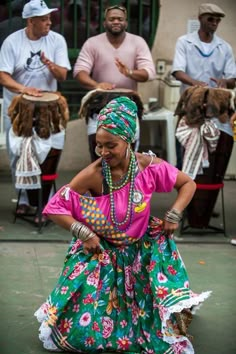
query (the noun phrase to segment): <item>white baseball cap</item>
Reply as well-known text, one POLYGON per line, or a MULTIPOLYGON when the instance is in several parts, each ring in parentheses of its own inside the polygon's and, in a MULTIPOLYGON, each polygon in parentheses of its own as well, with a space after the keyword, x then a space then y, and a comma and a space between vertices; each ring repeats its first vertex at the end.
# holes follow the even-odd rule
POLYGON ((42 16, 50 14, 51 12, 58 11, 58 8, 53 8, 49 9, 46 4, 43 0, 32 0, 26 4, 25 5, 23 9, 22 16, 23 19, 27 19, 28 18, 42 16))

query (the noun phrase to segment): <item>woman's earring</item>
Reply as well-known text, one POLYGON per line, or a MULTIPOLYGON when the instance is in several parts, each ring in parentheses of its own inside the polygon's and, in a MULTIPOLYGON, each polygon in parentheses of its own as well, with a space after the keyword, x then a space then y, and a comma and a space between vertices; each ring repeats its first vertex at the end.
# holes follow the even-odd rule
POLYGON ((96 145, 95 150, 95 154, 99 157, 101 157, 101 155, 98 150, 98 147, 96 145))
POLYGON ((128 145, 126 151, 126 159, 128 159, 130 150, 130 145, 128 145))

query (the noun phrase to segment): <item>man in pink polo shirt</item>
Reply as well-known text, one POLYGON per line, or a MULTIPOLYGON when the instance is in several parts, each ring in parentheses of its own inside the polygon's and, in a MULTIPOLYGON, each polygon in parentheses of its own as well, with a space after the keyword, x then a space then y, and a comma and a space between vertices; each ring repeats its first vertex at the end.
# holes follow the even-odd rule
MULTIPOLYGON (((148 46, 142 37, 126 32, 127 26, 127 10, 122 6, 117 5, 106 8, 104 15, 105 19, 103 24, 106 32, 90 38, 85 42, 81 50, 74 67, 74 76, 84 88, 91 90, 99 88, 107 90, 118 88, 130 89, 137 91, 137 82, 143 82, 154 79, 156 75, 155 67, 153 61, 151 53, 148 46)), ((96 118, 96 113, 88 121, 88 128, 89 148, 92 162, 96 159, 95 150, 96 145, 95 136, 97 123, 96 118)))

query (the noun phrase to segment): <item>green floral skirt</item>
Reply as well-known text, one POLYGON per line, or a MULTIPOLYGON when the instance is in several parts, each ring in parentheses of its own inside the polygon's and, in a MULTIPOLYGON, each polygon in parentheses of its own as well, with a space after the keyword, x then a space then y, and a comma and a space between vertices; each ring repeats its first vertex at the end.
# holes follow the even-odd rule
POLYGON ((191 354, 194 350, 186 332, 187 325, 189 310, 197 306, 209 296, 210 292, 195 294, 190 290, 188 278, 185 267, 172 236, 168 237, 159 231, 152 229, 153 219, 145 235, 135 243, 117 247, 101 238, 102 253, 98 255, 84 254, 81 241, 73 239, 70 245, 61 274, 55 287, 45 303, 36 311, 35 315, 41 324, 39 337, 42 341, 45 348, 49 350, 88 353, 99 353, 112 352, 162 354, 182 353, 191 354))

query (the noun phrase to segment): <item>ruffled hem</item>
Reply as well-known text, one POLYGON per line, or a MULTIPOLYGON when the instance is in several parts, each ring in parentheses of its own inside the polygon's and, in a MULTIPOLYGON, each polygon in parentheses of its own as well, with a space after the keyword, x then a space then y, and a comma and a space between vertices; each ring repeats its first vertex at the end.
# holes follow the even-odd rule
MULTIPOLYGON (((177 313, 181 313, 181 311, 189 309, 193 315, 201 306, 204 301, 211 295, 211 291, 207 291, 200 294, 196 294, 192 293, 190 298, 179 302, 169 307, 162 308, 163 319, 162 320, 162 328, 163 340, 171 346, 166 353, 171 354, 194 354, 194 350, 192 345, 190 341, 187 337, 188 336, 172 334, 171 336, 169 332, 165 331, 168 326, 167 322, 170 320, 172 315, 177 313)), ((50 351, 59 352, 63 352, 63 350, 59 349, 54 343, 51 337, 52 330, 46 322, 47 317, 47 313, 45 310, 49 305, 48 303, 44 303, 34 314, 34 315, 41 324, 39 331, 39 339, 43 342, 43 346, 46 350, 50 351)))
POLYGON ((179 302, 169 307, 165 307, 163 313, 162 328, 163 340, 171 345, 173 349, 173 353, 190 354, 194 354, 194 350, 192 345, 190 341, 186 336, 180 335, 174 335, 170 336, 169 333, 166 335, 167 322, 171 319, 171 315, 178 313, 180 314, 182 311, 187 309, 190 310, 191 314, 195 314, 197 310, 201 307, 202 303, 211 295, 212 291, 207 291, 200 294, 196 294, 192 293, 190 298, 179 302), (186 347, 180 353, 179 342, 185 342, 186 347))
POLYGON ((176 312, 180 312, 185 309, 190 309, 192 314, 195 314, 197 310, 201 307, 202 303, 211 295, 212 291, 205 291, 207 292, 203 292, 200 294, 196 294, 192 293, 192 296, 188 299, 182 301, 168 308, 168 310, 172 313, 176 312))
POLYGON ((44 305, 42 305, 34 314, 38 321, 41 325, 39 329, 39 339, 43 342, 43 346, 45 350, 56 352, 63 352, 62 350, 57 347, 54 343, 51 338, 52 331, 50 327, 45 323, 46 316, 44 308, 44 305))

